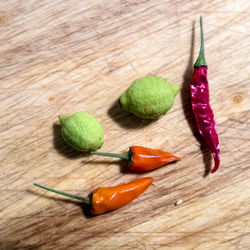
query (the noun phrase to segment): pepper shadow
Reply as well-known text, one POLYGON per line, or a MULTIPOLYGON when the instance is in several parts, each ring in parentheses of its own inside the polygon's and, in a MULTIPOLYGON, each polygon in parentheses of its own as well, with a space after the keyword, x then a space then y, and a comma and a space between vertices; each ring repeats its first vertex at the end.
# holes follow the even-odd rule
MULTIPOLYGON (((126 160, 122 159, 118 160, 113 160, 115 161, 107 160, 94 160, 88 161, 88 163, 90 162, 95 164, 98 165, 107 165, 107 168, 111 163, 113 164, 117 164, 120 169, 120 173, 127 174, 142 174, 142 172, 137 171, 133 171, 129 170, 128 166, 128 162, 126 160)), ((86 164, 86 162, 85 161, 81 162, 86 164)))
POLYGON ((54 148, 62 155, 67 158, 72 159, 76 159, 81 158, 85 156, 89 156, 89 153, 86 153, 78 151, 74 149, 67 144, 63 138, 61 134, 61 128, 59 124, 55 123, 53 125, 53 136, 54 136, 53 140, 54 148))
POLYGON ((20 241, 22 240, 7 240, 5 241, 0 241, 0 249, 5 250, 26 250, 37 249, 41 248, 44 244, 43 242, 39 241, 39 243, 32 243, 32 245, 30 244, 25 244, 20 241))
POLYGON ((82 202, 74 200, 71 199, 66 197, 64 198, 50 196, 43 194, 40 193, 32 190, 27 190, 27 192, 33 195, 40 196, 38 197, 49 199, 58 202, 70 203, 80 207, 84 216, 89 219, 94 217, 97 215, 93 215, 90 211, 90 206, 82 202))
MULTIPOLYGON (((130 170, 128 166, 128 161, 123 159, 118 160, 112 161, 112 164, 116 164, 119 165, 120 169, 120 173, 127 174, 136 175, 145 174, 147 172, 149 173, 155 171, 155 169, 153 169, 149 171, 142 171, 130 170)), ((107 161, 103 160, 92 160, 93 163, 99 165, 97 164, 104 165, 109 165, 111 163, 108 159, 107 161)), ((179 161, 173 161, 175 162, 170 162, 158 168, 163 168, 169 165, 173 165, 177 163, 179 161)))
POLYGON ((198 130, 195 120, 195 118, 192 109, 191 102, 190 85, 192 78, 193 73, 194 57, 194 52, 195 30, 195 22, 193 22, 192 28, 190 54, 189 59, 186 70, 183 76, 183 81, 181 91, 181 97, 183 110, 185 117, 194 136, 200 144, 200 148, 203 155, 203 161, 205 165, 205 169, 203 177, 206 177, 211 171, 212 160, 210 151, 204 140, 199 133, 198 130))
POLYGON ((120 173, 134 175, 139 175, 144 174, 146 173, 142 171, 130 170, 128 166, 128 161, 126 160, 122 160, 122 159, 116 162, 119 164, 120 168, 120 173))
POLYGON ((115 101, 108 110, 108 112, 107 112, 110 118, 116 122, 119 126, 128 129, 139 129, 147 126, 151 124, 158 119, 151 120, 153 119, 147 119, 139 118, 132 114, 122 109, 122 108, 119 103, 119 99, 115 101))

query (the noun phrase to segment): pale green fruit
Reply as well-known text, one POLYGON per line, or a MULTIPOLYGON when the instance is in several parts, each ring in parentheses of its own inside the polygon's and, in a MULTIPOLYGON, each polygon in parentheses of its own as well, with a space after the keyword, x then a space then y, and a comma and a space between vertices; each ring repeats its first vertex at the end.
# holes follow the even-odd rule
POLYGON ((141 118, 153 119, 157 119, 161 115, 165 114, 173 105, 175 96, 180 90, 179 86, 172 84, 170 84, 166 78, 162 78, 158 76, 148 76, 135 80, 129 88, 121 95, 120 99, 120 103, 123 109, 132 113, 137 116, 141 118))
POLYGON ((85 152, 90 151, 94 151, 98 149, 103 145, 104 141, 104 133, 102 125, 91 115, 87 113, 83 112, 78 112, 68 116, 59 116, 59 120, 60 122, 62 135, 66 142, 72 147, 77 150, 85 152))

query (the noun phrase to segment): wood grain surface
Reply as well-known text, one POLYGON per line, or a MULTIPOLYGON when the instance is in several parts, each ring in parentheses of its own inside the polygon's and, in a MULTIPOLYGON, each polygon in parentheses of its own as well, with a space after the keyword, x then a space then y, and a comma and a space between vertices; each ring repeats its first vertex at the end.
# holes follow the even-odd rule
POLYGON ((250 249, 250 171, 249 94, 250 64, 249 55, 250 5, 248 0, 206 1, 156 1, 152 0, 138 1, 64 0, 44 1, 32 0, 26 1, 11 0, 0 2, 0 109, 1 113, 0 140, 1 144, 0 189, 0 249, 250 249), (95 116, 103 125, 105 132, 105 142, 101 151, 116 152, 125 152, 130 145, 140 145, 163 149, 182 157, 182 161, 145 174, 130 173, 126 171, 126 162, 78 153, 65 144, 61 136, 57 116, 61 114, 70 114, 77 111, 86 111, 95 116), (211 105, 215 113, 221 148, 221 168, 213 175, 209 174, 212 162, 208 150, 200 144, 194 124, 189 99, 189 85, 195 60, 198 54, 200 41, 199 15, 203 16, 211 105), (124 90, 138 77, 157 74, 182 87, 170 112, 153 123, 142 120, 120 109, 116 101, 124 90), (79 203, 34 187, 33 181, 50 187, 80 195, 89 194, 95 187, 116 185, 143 176, 153 176, 154 184, 140 197, 121 209, 95 217, 89 216, 79 203), (182 205, 174 206, 179 199, 183 200, 182 205))

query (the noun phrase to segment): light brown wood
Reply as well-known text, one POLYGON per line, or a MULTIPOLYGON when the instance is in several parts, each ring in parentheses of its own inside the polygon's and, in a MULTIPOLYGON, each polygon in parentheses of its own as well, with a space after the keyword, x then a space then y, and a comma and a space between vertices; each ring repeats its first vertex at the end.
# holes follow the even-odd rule
POLYGON ((0 101, 1 116, 0 139, 1 143, 0 202, 0 249, 206 249, 250 249, 250 236, 249 127, 249 39, 250 12, 249 1, 242 0, 236 1, 87 1, 39 0, 23 1, 0 1, 0 101), (182 157, 182 161, 145 174, 128 173, 122 171, 127 163, 113 159, 81 155, 66 145, 61 137, 57 118, 58 114, 70 114, 77 111, 85 111, 94 115, 104 125, 105 141, 101 151, 124 153, 130 145, 142 145, 154 148, 160 148, 182 157), (211 104, 215 114, 221 147, 221 167, 215 175, 206 174, 209 170, 209 153, 201 147, 193 134, 194 129, 189 100, 189 85, 195 60, 198 55, 200 41, 199 15, 203 15, 206 57, 208 65, 211 104), (154 122, 143 121, 121 110, 116 102, 119 96, 136 78, 154 74, 165 77, 182 88, 171 111, 154 122), (32 185, 34 181, 53 188, 81 195, 85 195, 98 186, 113 186, 142 176, 152 176, 155 182, 145 193, 128 205, 118 210, 95 217, 86 217, 78 204, 73 201, 37 188, 32 185), (180 199, 184 200, 181 205, 174 205, 180 199))

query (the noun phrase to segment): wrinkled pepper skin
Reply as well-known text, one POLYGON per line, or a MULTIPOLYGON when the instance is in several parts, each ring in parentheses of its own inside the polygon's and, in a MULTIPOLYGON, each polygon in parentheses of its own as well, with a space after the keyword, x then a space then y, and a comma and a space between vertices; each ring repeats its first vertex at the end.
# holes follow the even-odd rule
POLYGON ((128 167, 130 170, 143 172, 148 171, 150 171, 163 166, 171 162, 177 161, 181 159, 182 158, 177 157, 172 154, 168 152, 163 151, 159 149, 154 149, 138 146, 132 146, 133 147, 130 147, 131 160, 130 158, 128 167))
POLYGON ((215 121, 214 119, 214 115, 209 103, 209 87, 207 79, 207 66, 201 66, 199 67, 195 67, 190 87, 191 95, 191 100, 193 112, 196 120, 197 127, 200 133, 204 139, 210 150, 213 156, 215 164, 211 172, 212 173, 216 172, 219 166, 220 162, 220 154, 218 134, 217 134, 215 121))
POLYGON ((197 126, 199 132, 204 139, 213 156, 214 160, 214 167, 211 172, 212 173, 216 172, 219 167, 220 163, 220 152, 218 135, 216 130, 216 126, 214 118, 214 115, 209 103, 209 85, 207 79, 207 64, 205 58, 204 41, 203 28, 202 17, 200 17, 201 42, 199 55, 195 63, 194 67, 194 71, 190 86, 191 98, 191 103, 197 126))
POLYGON ((117 209, 127 204, 133 200, 141 194, 152 184, 153 180, 153 178, 149 177, 144 177, 146 178, 137 179, 125 184, 113 187, 100 187, 96 189, 93 191, 92 200, 92 208, 91 213, 98 215, 109 211, 117 209))

